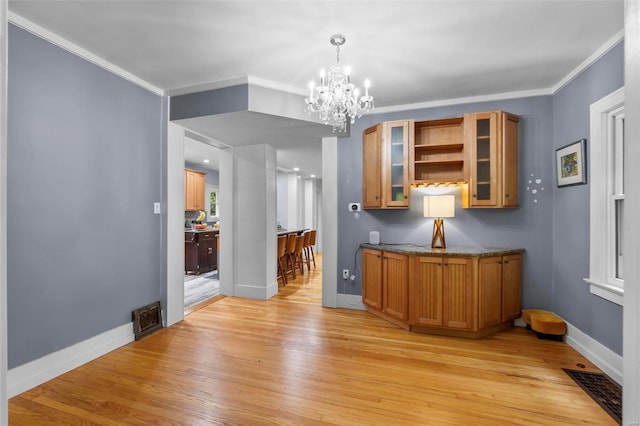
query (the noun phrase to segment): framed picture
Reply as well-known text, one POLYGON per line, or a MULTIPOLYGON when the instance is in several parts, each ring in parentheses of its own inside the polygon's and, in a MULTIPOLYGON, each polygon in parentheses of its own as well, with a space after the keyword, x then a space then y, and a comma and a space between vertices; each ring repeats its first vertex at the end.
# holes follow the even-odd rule
POLYGON ((587 175, 586 164, 586 139, 582 139, 556 150, 556 164, 557 186, 562 187, 575 185, 586 184, 587 175))

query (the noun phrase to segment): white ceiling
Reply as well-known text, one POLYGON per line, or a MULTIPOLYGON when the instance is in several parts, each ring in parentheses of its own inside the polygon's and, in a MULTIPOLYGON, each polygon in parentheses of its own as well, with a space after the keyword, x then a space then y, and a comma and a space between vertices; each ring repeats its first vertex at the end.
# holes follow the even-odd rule
MULTIPOLYGON (((85 49, 169 94, 187 93, 197 87, 250 77, 290 92, 304 94, 309 80, 317 77, 319 69, 335 63, 335 48, 328 43, 333 33, 344 33, 348 40, 341 50, 341 62, 351 66, 353 82, 361 86, 365 78, 371 79, 371 91, 378 109, 403 105, 517 92, 548 93, 587 58, 619 34, 623 27, 623 0, 548 0, 342 1, 286 0, 282 1, 100 0, 58 1, 9 0, 10 17, 25 19, 85 49)), ((202 123, 197 131, 234 146, 254 128, 254 136, 267 131, 293 154, 295 145, 315 154, 314 161, 317 167, 320 149, 318 126, 311 123, 308 131, 298 122, 287 125, 277 118, 246 113, 229 120, 215 120, 216 133, 202 123), (311 136, 317 140, 299 140, 311 136)))

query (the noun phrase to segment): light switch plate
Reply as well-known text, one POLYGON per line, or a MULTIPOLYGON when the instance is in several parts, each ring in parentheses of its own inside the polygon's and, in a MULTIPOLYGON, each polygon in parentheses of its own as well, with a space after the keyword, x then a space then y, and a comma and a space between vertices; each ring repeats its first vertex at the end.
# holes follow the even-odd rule
POLYGON ((160 214, 161 212, 161 207, 159 202, 154 202, 154 214, 160 214))

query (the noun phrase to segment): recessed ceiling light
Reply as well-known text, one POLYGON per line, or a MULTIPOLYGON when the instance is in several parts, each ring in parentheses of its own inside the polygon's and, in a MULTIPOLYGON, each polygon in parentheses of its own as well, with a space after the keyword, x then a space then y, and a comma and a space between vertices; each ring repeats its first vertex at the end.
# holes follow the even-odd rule
POLYGON ((294 166, 293 171, 297 171, 295 172, 299 171, 299 167, 295 167, 294 166))
POLYGON ((211 161, 208 159, 204 159, 203 161, 204 163, 208 163, 211 161))
POLYGON ((310 176, 311 178, 315 178, 317 176, 315 174, 311 174, 310 176))

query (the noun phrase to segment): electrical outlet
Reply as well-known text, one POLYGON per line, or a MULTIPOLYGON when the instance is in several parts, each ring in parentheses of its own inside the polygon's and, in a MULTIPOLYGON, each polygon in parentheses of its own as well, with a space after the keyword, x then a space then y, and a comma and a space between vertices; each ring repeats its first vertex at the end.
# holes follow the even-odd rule
POLYGON ((361 204, 359 203, 349 203, 348 206, 349 211, 352 212, 360 212, 361 210, 361 204))
POLYGON ((349 270, 347 269, 343 269, 342 274, 343 279, 349 279, 349 270))

